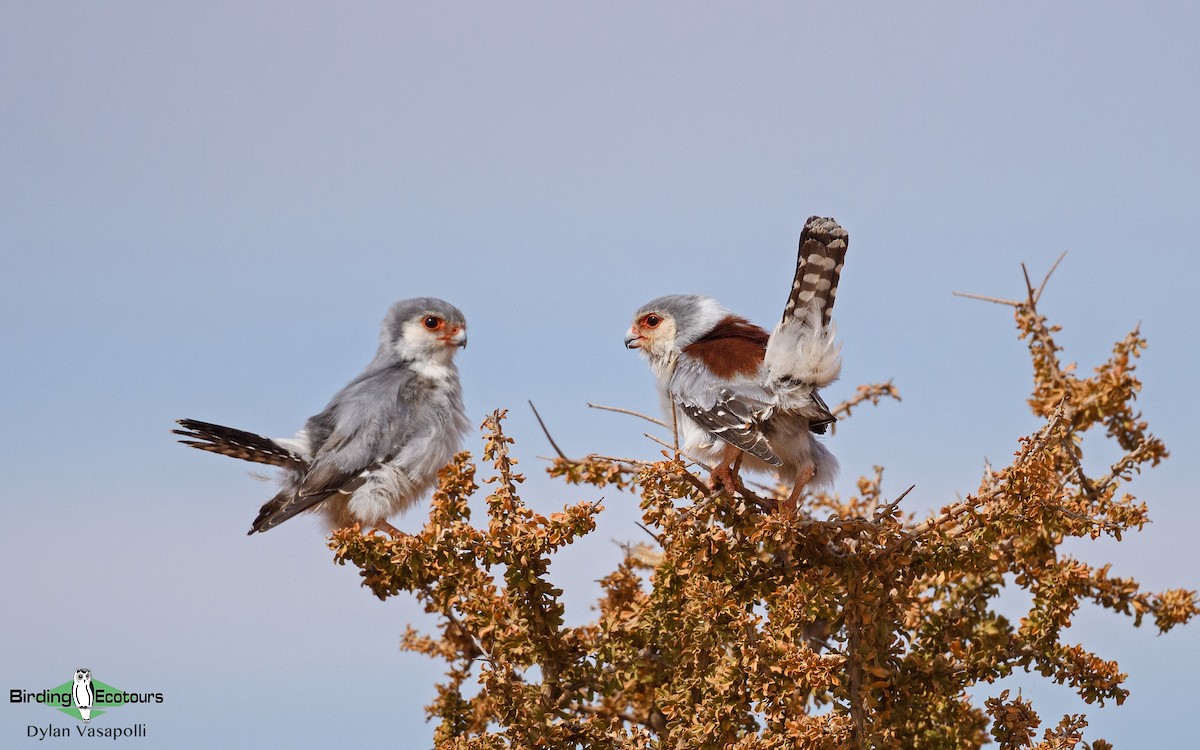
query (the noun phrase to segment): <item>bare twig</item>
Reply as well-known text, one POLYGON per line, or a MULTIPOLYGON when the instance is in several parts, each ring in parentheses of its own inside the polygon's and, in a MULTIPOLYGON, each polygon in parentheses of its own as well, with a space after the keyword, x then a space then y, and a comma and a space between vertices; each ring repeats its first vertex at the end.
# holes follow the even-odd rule
POLYGON ((648 433, 643 433, 643 436, 668 450, 677 457, 682 457, 708 471, 712 471, 712 467, 703 461, 693 456, 683 452, 676 447, 670 444, 658 437, 648 433))
POLYGON ((876 515, 877 519, 888 517, 890 517, 900 503, 916 486, 912 485, 881 510, 877 510, 876 515))
POLYGON ((1068 252, 1064 251, 1052 265, 1034 294, 1032 300, 1035 305, 1039 299, 1045 287, 1051 276, 1065 257, 1068 252))
POLYGON ((677 405, 672 399, 672 427, 673 443, 677 453, 679 450, 679 440, 678 417, 678 410, 677 405))
MULTIPOLYGON (((591 459, 612 462, 610 463, 629 464, 631 467, 640 465, 643 466, 653 462, 638 459, 615 457, 598 454, 590 454, 583 460, 591 459)), ((571 461, 571 459, 566 460, 571 461)))
POLYGON ((976 294, 957 291, 951 292, 954 296, 990 302, 1015 307, 1020 307, 1023 303, 1011 300, 976 294))
POLYGON ((643 436, 661 446, 676 455, 682 455, 677 449, 676 447, 656 436, 652 435, 649 433, 643 433, 643 436))
POLYGON ((1027 268, 1024 263, 1021 263, 1022 270, 1027 289, 1027 298, 1030 303, 1034 302, 1035 291, 1032 285, 1027 268))
POLYGON ((693 474, 685 469, 682 469, 681 472, 684 478, 701 492, 704 496, 711 496, 712 490, 701 480, 693 474))
POLYGON ((528 403, 535 416, 541 428, 547 439, 558 456, 562 459, 567 461, 571 460, 564 454, 550 434, 538 411, 530 399, 528 403))
POLYGON ((635 411, 622 408, 602 405, 587 402, 587 407, 631 415, 647 420, 664 428, 670 427, 665 422, 650 416, 635 411))
POLYGON ((784 492, 786 495, 786 489, 780 490, 780 485, 771 486, 760 482, 751 481, 744 484, 750 487, 754 487, 762 491, 773 495, 779 492, 784 492))
POLYGON ((637 526, 649 535, 650 535, 661 547, 663 543, 661 537, 639 522, 635 522, 636 527, 637 526))
POLYGON ((1150 446, 1153 438, 1149 436, 1140 442, 1132 449, 1111 465, 1109 475, 1103 479, 1097 487, 1098 490, 1105 490, 1119 479, 1123 480, 1124 474, 1134 468, 1139 459, 1139 454, 1150 446))

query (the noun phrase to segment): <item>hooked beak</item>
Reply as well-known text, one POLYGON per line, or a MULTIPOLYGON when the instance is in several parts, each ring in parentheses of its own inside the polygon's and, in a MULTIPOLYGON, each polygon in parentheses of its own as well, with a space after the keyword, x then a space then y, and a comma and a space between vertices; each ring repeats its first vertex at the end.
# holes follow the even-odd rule
POLYGON ((467 344, 467 336, 465 328, 459 327, 453 327, 447 335, 441 337, 441 340, 448 346, 455 346, 466 349, 467 344))
POLYGON ((626 349, 641 349, 643 337, 631 328, 627 333, 624 340, 626 349))

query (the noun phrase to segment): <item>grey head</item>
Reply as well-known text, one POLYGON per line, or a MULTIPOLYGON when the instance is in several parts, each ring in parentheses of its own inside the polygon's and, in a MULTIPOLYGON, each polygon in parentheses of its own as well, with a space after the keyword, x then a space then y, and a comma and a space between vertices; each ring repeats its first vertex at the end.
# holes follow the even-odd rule
POLYGON ((717 324, 731 315, 730 311, 714 299, 704 295, 668 295, 656 298, 639 308, 626 335, 625 344, 627 348, 638 349, 653 361, 678 352, 711 331, 717 324))
POLYGON ((455 306, 441 299, 429 297, 400 300, 392 305, 384 319, 380 334, 380 345, 378 357, 391 358, 395 356, 403 360, 424 361, 432 359, 450 362, 456 349, 467 345, 466 322, 463 313, 455 306))

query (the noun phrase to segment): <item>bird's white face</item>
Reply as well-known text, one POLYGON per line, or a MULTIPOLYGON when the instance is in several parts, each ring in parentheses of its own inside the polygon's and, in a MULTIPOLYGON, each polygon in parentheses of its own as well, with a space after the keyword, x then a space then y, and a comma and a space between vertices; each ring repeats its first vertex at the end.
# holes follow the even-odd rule
POLYGON ((712 298, 702 295, 666 295, 648 303, 638 310, 624 340, 628 348, 641 350, 655 367, 665 366, 684 347, 707 333, 722 320, 730 315, 729 311, 712 298))
POLYGON ((394 345, 396 352, 406 359, 421 361, 431 361, 443 364, 449 364, 458 349, 467 345, 466 323, 451 321, 438 313, 428 312, 413 316, 401 326, 401 335, 394 345))
POLYGON ((627 348, 640 350, 650 360, 660 360, 671 354, 675 346, 677 325, 674 317, 664 311, 651 310, 636 317, 626 335, 625 344, 627 348))

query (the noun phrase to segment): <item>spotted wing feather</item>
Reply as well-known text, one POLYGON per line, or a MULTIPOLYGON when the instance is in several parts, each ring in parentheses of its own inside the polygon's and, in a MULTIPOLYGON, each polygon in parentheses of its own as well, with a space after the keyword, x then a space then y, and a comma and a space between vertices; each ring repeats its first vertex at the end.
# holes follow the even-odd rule
POLYGON ((782 464, 782 460, 775 454, 761 429, 762 422, 770 416, 770 407, 756 409, 726 388, 720 388, 715 405, 707 409, 694 404, 681 402, 679 406, 685 414, 711 434, 768 463, 777 466, 782 464))

